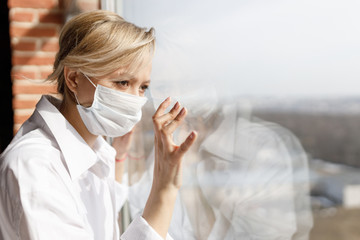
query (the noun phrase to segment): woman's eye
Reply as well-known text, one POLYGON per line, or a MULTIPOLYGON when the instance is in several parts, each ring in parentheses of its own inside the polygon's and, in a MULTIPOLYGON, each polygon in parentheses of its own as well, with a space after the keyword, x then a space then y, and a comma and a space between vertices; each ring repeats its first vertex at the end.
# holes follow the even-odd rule
POLYGON ((150 87, 148 85, 144 85, 140 87, 141 91, 144 92, 150 87))
POLYGON ((114 83, 117 85, 123 87, 127 87, 129 84, 129 82, 127 81, 118 81, 114 83))

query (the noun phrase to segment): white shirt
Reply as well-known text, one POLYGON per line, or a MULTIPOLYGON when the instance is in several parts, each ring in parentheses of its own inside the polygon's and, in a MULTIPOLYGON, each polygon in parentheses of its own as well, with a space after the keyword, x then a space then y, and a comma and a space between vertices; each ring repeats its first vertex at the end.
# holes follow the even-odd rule
MULTIPOLYGON (((87 239, 97 239, 102 240, 119 239, 119 231, 117 221, 118 211, 123 204, 127 196, 127 188, 115 182, 115 151, 102 137, 98 137, 92 150, 73 127, 63 116, 58 109, 60 103, 58 99, 48 96, 43 96, 37 105, 33 115, 26 121, 2 155, 0 159, 0 239, 87 239)), ((159 240, 163 238, 139 215, 129 226, 120 239, 127 240, 146 239, 153 240, 159 240)), ((168 235, 167 239, 172 239, 168 235)))

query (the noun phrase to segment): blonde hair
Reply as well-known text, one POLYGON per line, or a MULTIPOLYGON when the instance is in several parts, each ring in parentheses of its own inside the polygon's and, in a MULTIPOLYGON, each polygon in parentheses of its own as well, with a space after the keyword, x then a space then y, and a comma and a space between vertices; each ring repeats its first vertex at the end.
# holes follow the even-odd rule
POLYGON ((101 10, 97 10, 77 15, 65 24, 60 34, 59 41, 60 49, 56 56, 54 64, 53 73, 48 76, 47 80, 53 81, 57 80, 58 86, 58 92, 63 95, 67 89, 64 76, 64 65, 79 71, 89 76, 96 77, 104 76, 113 72, 122 67, 127 67, 129 72, 134 71, 144 62, 152 57, 154 51, 155 45, 154 29, 146 30, 126 21, 121 17, 113 12, 101 10))

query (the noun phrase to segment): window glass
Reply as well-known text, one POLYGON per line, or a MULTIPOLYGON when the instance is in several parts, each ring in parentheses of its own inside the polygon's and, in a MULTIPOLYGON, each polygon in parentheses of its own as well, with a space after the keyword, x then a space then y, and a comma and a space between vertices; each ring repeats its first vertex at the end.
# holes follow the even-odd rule
POLYGON ((153 64, 152 81, 148 96, 151 100, 146 105, 141 123, 137 126, 129 158, 127 173, 130 187, 128 209, 123 214, 131 218, 142 211, 151 187, 153 156, 153 137, 151 116, 161 101, 170 96, 188 109, 188 116, 185 122, 174 134, 175 141, 179 143, 194 129, 199 132, 199 139, 186 156, 183 163, 183 186, 178 197, 169 233, 176 239, 359 239, 360 233, 356 224, 360 219, 360 165, 357 158, 360 154, 359 136, 360 108, 359 86, 360 34, 358 30, 360 2, 350 0, 340 1, 318 0, 288 1, 282 0, 228 1, 196 1, 125 0, 117 2, 125 19, 140 26, 156 28, 157 46, 153 64))

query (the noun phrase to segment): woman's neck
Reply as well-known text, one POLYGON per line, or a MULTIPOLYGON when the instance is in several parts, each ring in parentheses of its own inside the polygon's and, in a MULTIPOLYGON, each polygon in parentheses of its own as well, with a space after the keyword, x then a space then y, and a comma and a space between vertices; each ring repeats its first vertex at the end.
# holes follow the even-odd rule
POLYGON ((82 120, 80 115, 77 109, 76 103, 75 103, 68 98, 68 97, 64 96, 64 98, 62 102, 60 107, 60 111, 62 114, 66 119, 75 129, 90 147, 92 148, 98 136, 93 134, 89 132, 82 120))

